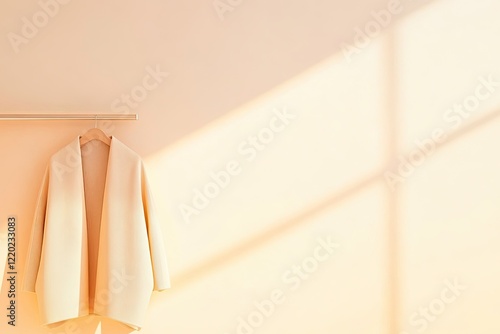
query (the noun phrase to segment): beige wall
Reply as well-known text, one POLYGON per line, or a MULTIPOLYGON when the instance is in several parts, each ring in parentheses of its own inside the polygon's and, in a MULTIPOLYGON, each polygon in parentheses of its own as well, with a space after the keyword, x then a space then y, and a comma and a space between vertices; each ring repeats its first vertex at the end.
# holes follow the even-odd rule
MULTIPOLYGON (((42 8, 36 1, 1 2, 0 112, 132 112, 140 114, 139 122, 100 122, 101 127, 139 153, 146 162, 163 225, 173 286, 168 292, 154 293, 143 333, 311 333, 386 334, 499 332, 500 301, 500 211, 496 202, 500 200, 500 156, 495 153, 499 139, 500 91, 498 3, 493 1, 344 1, 223 1, 232 8, 220 16, 211 1, 154 2, 71 2, 61 5, 34 36, 13 47, 12 33, 22 35, 23 16, 31 20, 42 8), (229 168, 234 171, 222 186, 214 187, 213 175, 229 168), (372 10, 388 22, 379 32, 372 10), (370 40, 358 36, 359 29, 375 29, 370 40), (330 239, 334 245, 331 254, 318 248, 330 239), (270 299, 275 301, 267 314, 259 309, 270 299), (211 188, 213 198, 201 199, 199 193, 211 188), (256 149, 251 147, 253 136, 261 137, 256 149), (132 92, 140 100, 123 102, 132 92), (156 80, 146 77, 157 70, 156 80), (249 325, 241 330, 241 318, 249 325), (275 115, 290 115, 285 121, 275 115)), ((7 216, 17 216, 18 277, 21 281, 31 220, 42 173, 51 154, 94 125, 92 121, 0 122, 0 265, 5 264, 7 216)), ((18 292, 17 327, 8 326, 4 315, 8 300, 5 273, 0 292, 0 333, 129 333, 129 328, 105 318, 79 319, 52 331, 40 326, 35 295, 18 292)))

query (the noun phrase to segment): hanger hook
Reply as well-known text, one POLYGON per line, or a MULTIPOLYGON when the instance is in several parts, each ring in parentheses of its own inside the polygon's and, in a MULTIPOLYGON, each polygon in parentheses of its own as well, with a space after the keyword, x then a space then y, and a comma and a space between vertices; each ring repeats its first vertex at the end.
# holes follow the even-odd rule
POLYGON ((94 128, 97 128, 97 114, 95 114, 95 121, 94 128))

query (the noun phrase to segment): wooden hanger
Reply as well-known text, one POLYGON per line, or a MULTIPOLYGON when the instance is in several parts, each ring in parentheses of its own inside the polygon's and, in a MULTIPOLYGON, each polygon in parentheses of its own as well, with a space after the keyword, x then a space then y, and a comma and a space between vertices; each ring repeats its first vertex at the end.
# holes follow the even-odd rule
POLYGON ((84 134, 80 137, 80 146, 82 146, 87 143, 93 140, 98 140, 104 143, 109 146, 110 146, 111 142, 111 137, 108 137, 101 129, 97 128, 97 116, 96 114, 95 127, 89 130, 84 134))

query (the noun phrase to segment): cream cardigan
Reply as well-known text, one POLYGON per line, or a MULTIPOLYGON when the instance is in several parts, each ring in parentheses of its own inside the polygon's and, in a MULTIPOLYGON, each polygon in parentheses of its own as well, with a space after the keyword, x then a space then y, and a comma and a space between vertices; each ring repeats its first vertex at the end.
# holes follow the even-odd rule
POLYGON ((48 325, 91 314, 102 315, 119 321, 135 329, 142 327, 152 290, 160 291, 170 287, 170 281, 160 222, 156 216, 142 160, 137 154, 112 136, 110 147, 97 140, 86 143, 82 148, 78 137, 52 157, 46 171, 40 192, 32 229, 23 283, 23 289, 36 293, 43 324, 48 325))

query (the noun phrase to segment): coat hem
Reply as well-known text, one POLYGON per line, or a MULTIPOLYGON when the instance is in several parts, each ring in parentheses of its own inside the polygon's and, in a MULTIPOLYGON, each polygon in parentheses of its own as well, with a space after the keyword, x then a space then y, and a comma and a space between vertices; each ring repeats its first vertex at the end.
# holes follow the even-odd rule
POLYGON ((69 322, 74 320, 81 319, 91 316, 98 316, 104 318, 109 319, 122 324, 136 331, 140 331, 142 329, 142 325, 135 325, 131 323, 129 323, 125 321, 112 316, 100 314, 95 312, 93 313, 85 314, 78 316, 73 317, 69 317, 65 319, 46 322, 41 325, 44 326, 48 328, 48 329, 52 329, 57 328, 63 326, 69 322))

